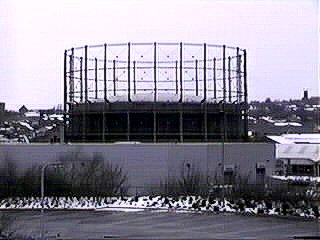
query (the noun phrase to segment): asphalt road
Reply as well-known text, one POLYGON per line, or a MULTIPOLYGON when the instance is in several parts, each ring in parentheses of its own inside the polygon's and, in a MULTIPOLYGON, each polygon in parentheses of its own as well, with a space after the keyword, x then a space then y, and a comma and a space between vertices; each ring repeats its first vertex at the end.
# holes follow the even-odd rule
MULTIPOLYGON (((235 215, 186 213, 162 212, 150 212, 150 211, 130 213, 122 212, 115 212, 73 211, 51 211, 45 213, 44 223, 46 231, 46 235, 52 239, 56 239, 58 234, 60 239, 110 239, 114 238, 123 239, 224 239, 293 239, 294 236, 320 236, 320 223, 315 221, 309 221, 293 219, 285 219, 273 217, 263 217, 235 215)), ((11 216, 15 217, 14 227, 16 231, 25 235, 34 236, 38 236, 40 231, 40 212, 34 211, 7 211, 11 216)))

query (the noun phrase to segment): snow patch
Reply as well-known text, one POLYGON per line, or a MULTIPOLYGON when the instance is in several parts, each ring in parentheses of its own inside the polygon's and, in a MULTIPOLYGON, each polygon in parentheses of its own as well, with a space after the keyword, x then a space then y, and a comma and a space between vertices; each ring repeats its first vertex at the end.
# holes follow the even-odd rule
POLYGON ((284 181, 288 181, 301 182, 315 182, 319 183, 320 181, 320 177, 303 176, 280 176, 275 175, 271 176, 272 178, 284 181))
MULTIPOLYGON (((319 218, 319 207, 307 207, 303 201, 299 201, 300 207, 292 208, 285 202, 244 200, 240 199, 235 202, 224 199, 209 199, 198 196, 182 196, 177 198, 157 196, 156 197, 148 196, 143 196, 139 197, 82 197, 78 198, 74 197, 45 197, 43 201, 43 209, 67 210, 85 210, 108 211, 137 212, 148 210, 154 212, 198 213, 208 212, 217 213, 236 213, 254 215, 258 214, 271 215, 281 215, 286 216, 290 215, 294 216, 312 218, 319 218)), ((0 200, 0 209, 41 209, 42 205, 40 197, 20 198, 22 197, 4 199, 0 200)))
POLYGON ((20 121, 18 123, 22 126, 27 128, 28 130, 33 131, 34 129, 35 128, 31 127, 29 123, 20 121))

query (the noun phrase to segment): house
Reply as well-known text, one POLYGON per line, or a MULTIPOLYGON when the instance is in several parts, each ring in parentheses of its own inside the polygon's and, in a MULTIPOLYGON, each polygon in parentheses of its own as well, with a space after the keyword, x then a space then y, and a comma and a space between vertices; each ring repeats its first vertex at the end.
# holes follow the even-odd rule
POLYGON ((24 114, 27 112, 28 112, 28 110, 24 104, 23 106, 19 108, 19 113, 24 114))
POLYGON ((40 113, 36 111, 29 111, 25 113, 24 114, 28 121, 30 121, 31 125, 33 126, 37 126, 39 125, 40 117, 40 113))

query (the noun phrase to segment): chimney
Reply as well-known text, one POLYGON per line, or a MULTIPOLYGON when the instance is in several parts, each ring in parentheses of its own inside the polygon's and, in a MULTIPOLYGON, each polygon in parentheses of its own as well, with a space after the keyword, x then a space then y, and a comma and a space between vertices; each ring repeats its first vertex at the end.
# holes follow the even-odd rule
POLYGON ((308 90, 304 90, 304 92, 302 100, 308 100, 308 90))

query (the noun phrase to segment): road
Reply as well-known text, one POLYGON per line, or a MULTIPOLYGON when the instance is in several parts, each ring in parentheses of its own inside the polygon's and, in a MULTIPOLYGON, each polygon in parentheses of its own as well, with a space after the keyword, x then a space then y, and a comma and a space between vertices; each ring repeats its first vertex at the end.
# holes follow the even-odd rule
MULTIPOLYGON (((263 217, 235 215, 187 213, 161 212, 162 213, 149 211, 129 213, 125 212, 65 211, 50 211, 45 213, 44 225, 48 236, 52 239, 56 239, 57 234, 62 239, 97 239, 116 238, 125 239, 129 238, 134 239, 220 239, 293 239, 293 236, 320 235, 318 222, 314 221, 291 219, 285 219, 273 217, 263 217)), ((34 211, 8 211, 8 213, 16 218, 15 227, 16 231, 25 235, 38 236, 40 229, 40 212, 34 211)))

